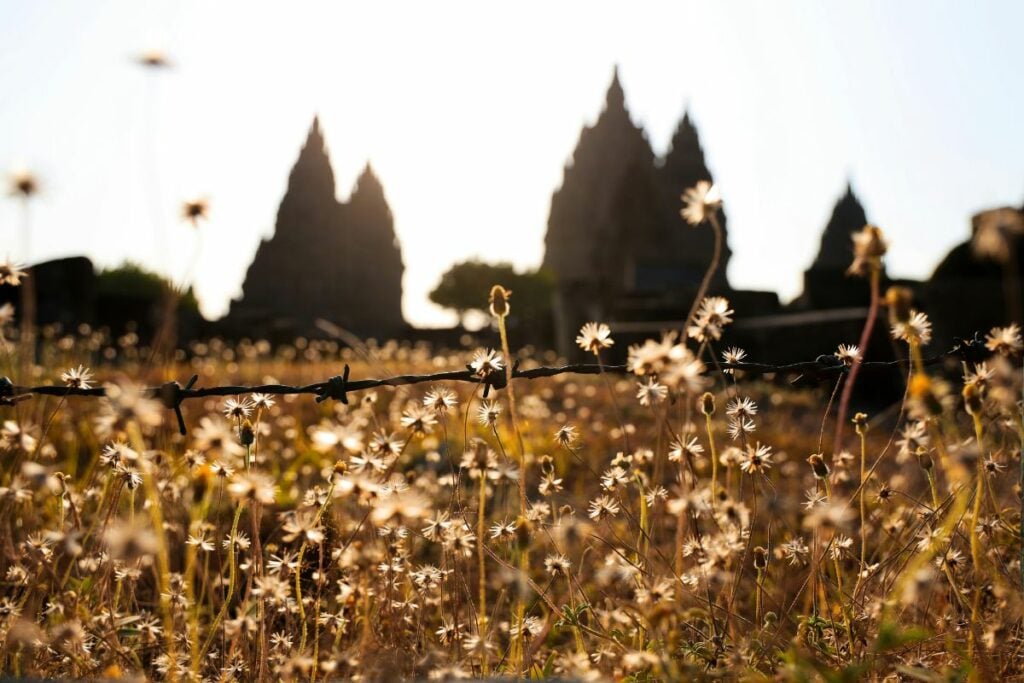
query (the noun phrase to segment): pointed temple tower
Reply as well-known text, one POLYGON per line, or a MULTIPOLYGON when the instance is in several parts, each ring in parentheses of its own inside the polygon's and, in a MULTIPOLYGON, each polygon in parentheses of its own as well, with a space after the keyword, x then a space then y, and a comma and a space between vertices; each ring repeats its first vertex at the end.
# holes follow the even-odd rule
POLYGON ((323 336, 314 323, 322 318, 363 337, 387 338, 400 333, 404 326, 401 310, 401 282, 404 269, 391 215, 380 184, 368 166, 361 175, 348 204, 339 203, 335 195, 335 180, 318 120, 314 119, 303 147, 289 177, 288 186, 279 208, 273 237, 262 241, 248 270, 240 299, 233 301, 227 323, 240 335, 283 338, 296 335, 323 336))
POLYGON ((849 277, 846 272, 853 260, 852 235, 864 228, 868 221, 864 209, 849 183, 844 194, 837 202, 822 235, 819 251, 813 263, 804 274, 804 291, 791 305, 795 309, 812 310, 859 307, 866 306, 869 297, 868 284, 863 278, 849 277))
MULTIPOLYGON (((543 265, 555 275, 555 332, 562 354, 567 354, 580 325, 590 319, 608 322, 675 320, 685 316, 712 256, 714 236, 708 225, 693 229, 680 218, 682 192, 700 180, 711 180, 696 130, 687 114, 680 123, 667 156, 659 165, 643 130, 631 121, 617 69, 607 92, 605 106, 594 125, 584 128, 570 162, 565 168, 562 186, 553 193, 543 265)), ((712 289, 718 293, 727 291, 726 267, 730 253, 727 245, 712 289)))
MULTIPOLYGON (((695 285, 700 283, 714 249, 714 233, 706 227, 691 228, 680 223, 680 212, 683 208, 682 195, 685 189, 693 187, 701 180, 713 182, 712 175, 707 167, 697 131, 687 112, 679 123, 671 141, 671 146, 658 171, 659 184, 663 193, 667 212, 665 220, 672 243, 669 250, 685 283, 695 285)), ((728 289, 726 271, 731 255, 724 211, 719 210, 719 221, 725 237, 720 264, 712 284, 714 289, 728 289)))
POLYGON ((557 340, 573 339, 580 325, 588 319, 605 320, 616 300, 629 287, 626 270, 632 258, 637 235, 657 234, 660 221, 657 187, 654 174, 654 155, 643 131, 633 123, 625 106, 625 97, 616 71, 606 96, 605 106, 594 125, 583 129, 571 161, 565 168, 563 184, 553 195, 545 242, 546 247, 543 265, 554 273, 556 278, 555 329, 557 340))
POLYGON ((868 222, 864 208, 852 189, 852 185, 848 182, 845 192, 835 205, 831 217, 824 230, 818 254, 810 270, 845 270, 853 260, 852 235, 863 228, 868 222))
POLYGON ((339 318, 343 325, 353 330, 382 331, 373 333, 379 338, 395 336, 405 325, 401 310, 403 262, 399 243, 393 227, 392 214, 385 198, 383 187, 368 162, 357 180, 348 203, 342 206, 344 222, 348 229, 345 260, 348 279, 347 293, 350 304, 349 316, 339 318))

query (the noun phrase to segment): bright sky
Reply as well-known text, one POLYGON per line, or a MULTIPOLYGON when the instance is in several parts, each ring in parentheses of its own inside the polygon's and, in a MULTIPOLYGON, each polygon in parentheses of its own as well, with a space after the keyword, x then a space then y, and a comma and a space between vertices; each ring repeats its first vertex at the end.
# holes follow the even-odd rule
POLYGON ((260 239, 270 235, 288 174, 315 113, 320 112, 342 200, 368 159, 384 183, 406 262, 404 311, 413 324, 447 324, 452 319, 428 302, 427 294, 450 264, 472 256, 530 267, 540 264, 550 200, 583 126, 598 116, 614 64, 618 64, 629 107, 660 154, 687 106, 698 126, 711 169, 724 193, 734 256, 728 273, 734 286, 778 290, 785 300, 796 295, 833 205, 850 178, 869 215, 891 237, 890 273, 925 278, 950 247, 968 236, 969 216, 977 210, 1024 200, 1024 60, 1019 49, 1024 3, 1014 2, 595 2, 443 3, 36 1, 0 1, 0 171, 24 166, 40 176, 44 192, 31 207, 31 253, 26 257, 20 208, 14 200, 0 201, 0 252, 25 261, 85 253, 101 266, 134 259, 183 279, 191 268, 204 311, 215 318, 226 311, 260 239), (208 195, 212 213, 199 242, 177 216, 182 199, 208 195), (156 72, 139 67, 134 57, 152 47, 165 51, 175 68, 156 72))

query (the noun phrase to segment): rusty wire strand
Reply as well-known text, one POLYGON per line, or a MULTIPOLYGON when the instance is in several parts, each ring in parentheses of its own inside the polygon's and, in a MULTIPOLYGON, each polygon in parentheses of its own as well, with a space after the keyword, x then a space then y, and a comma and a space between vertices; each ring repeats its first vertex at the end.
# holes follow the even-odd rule
MULTIPOLYGON (((485 397, 490 390, 506 387, 505 373, 492 373, 483 377, 469 369, 414 375, 399 375, 387 378, 349 380, 350 368, 346 363, 343 374, 323 381, 305 385, 268 384, 260 385, 227 385, 193 388, 199 377, 194 374, 184 387, 174 381, 144 390, 147 395, 158 399, 176 415, 180 433, 186 434, 185 423, 180 411, 181 403, 190 399, 258 393, 273 395, 314 395, 318 403, 330 399, 348 403, 348 393, 383 387, 392 387, 452 381, 485 384, 485 397)), ((719 364, 722 369, 763 375, 768 374, 799 375, 794 381, 817 382, 846 372, 850 369, 833 355, 820 355, 815 360, 781 364, 746 362, 719 364)), ((0 379, 0 406, 10 406, 34 396, 81 397, 101 398, 106 396, 106 388, 86 388, 51 385, 28 387, 16 385, 6 376, 0 379)), ((626 364, 615 365, 583 363, 520 369, 516 360, 511 375, 513 379, 537 379, 566 374, 593 375, 603 373, 630 374, 626 364)), ((976 363, 984 358, 985 347, 979 333, 968 339, 958 339, 950 350, 923 360, 927 367, 953 357, 976 363)), ((908 366, 910 359, 900 359, 893 361, 860 361, 861 371, 875 371, 908 366)))

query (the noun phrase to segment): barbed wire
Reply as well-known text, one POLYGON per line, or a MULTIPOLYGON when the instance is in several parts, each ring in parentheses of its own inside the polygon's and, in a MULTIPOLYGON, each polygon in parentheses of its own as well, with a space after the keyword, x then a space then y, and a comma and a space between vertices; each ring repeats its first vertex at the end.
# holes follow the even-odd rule
MULTIPOLYGON (((492 372, 482 376, 471 368, 433 373, 350 380, 350 365, 345 364, 343 374, 315 383, 303 385, 270 384, 254 385, 228 385, 194 388, 200 376, 193 374, 183 387, 176 380, 143 390, 147 396, 160 400, 163 405, 175 413, 180 434, 185 435, 187 430, 181 408, 183 402, 191 399, 260 393, 270 395, 313 395, 318 403, 328 400, 336 400, 348 405, 348 394, 380 387, 393 387, 442 382, 465 382, 483 385, 485 399, 492 389, 504 389, 507 383, 506 372, 492 372)), ((770 374, 799 375, 794 381, 821 381, 849 371, 849 367, 833 355, 819 355, 815 360, 781 364, 749 362, 722 362, 715 364, 718 369, 762 375, 770 374)), ((0 379, 0 406, 11 406, 35 396, 104 398, 108 391, 103 387, 90 388, 50 385, 29 387, 16 385, 6 376, 0 379)), ((630 374, 627 364, 580 363, 520 369, 518 360, 513 363, 511 378, 528 380, 551 377, 565 374, 592 375, 604 373, 630 374)), ((976 332, 970 339, 955 338, 954 346, 948 351, 923 359, 924 365, 931 366, 953 357, 969 362, 979 362, 986 357, 987 351, 980 334, 976 332)), ((861 372, 909 367, 910 359, 899 359, 892 361, 860 361, 861 372)))

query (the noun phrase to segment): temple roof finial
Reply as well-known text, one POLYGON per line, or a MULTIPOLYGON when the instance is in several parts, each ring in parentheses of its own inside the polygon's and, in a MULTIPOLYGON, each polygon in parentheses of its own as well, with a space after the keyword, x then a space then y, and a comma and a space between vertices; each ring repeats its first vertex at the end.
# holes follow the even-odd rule
POLYGON ((614 109, 625 110, 625 98, 623 89, 619 77, 618 65, 616 64, 613 70, 613 78, 606 95, 606 109, 610 110, 614 109))

